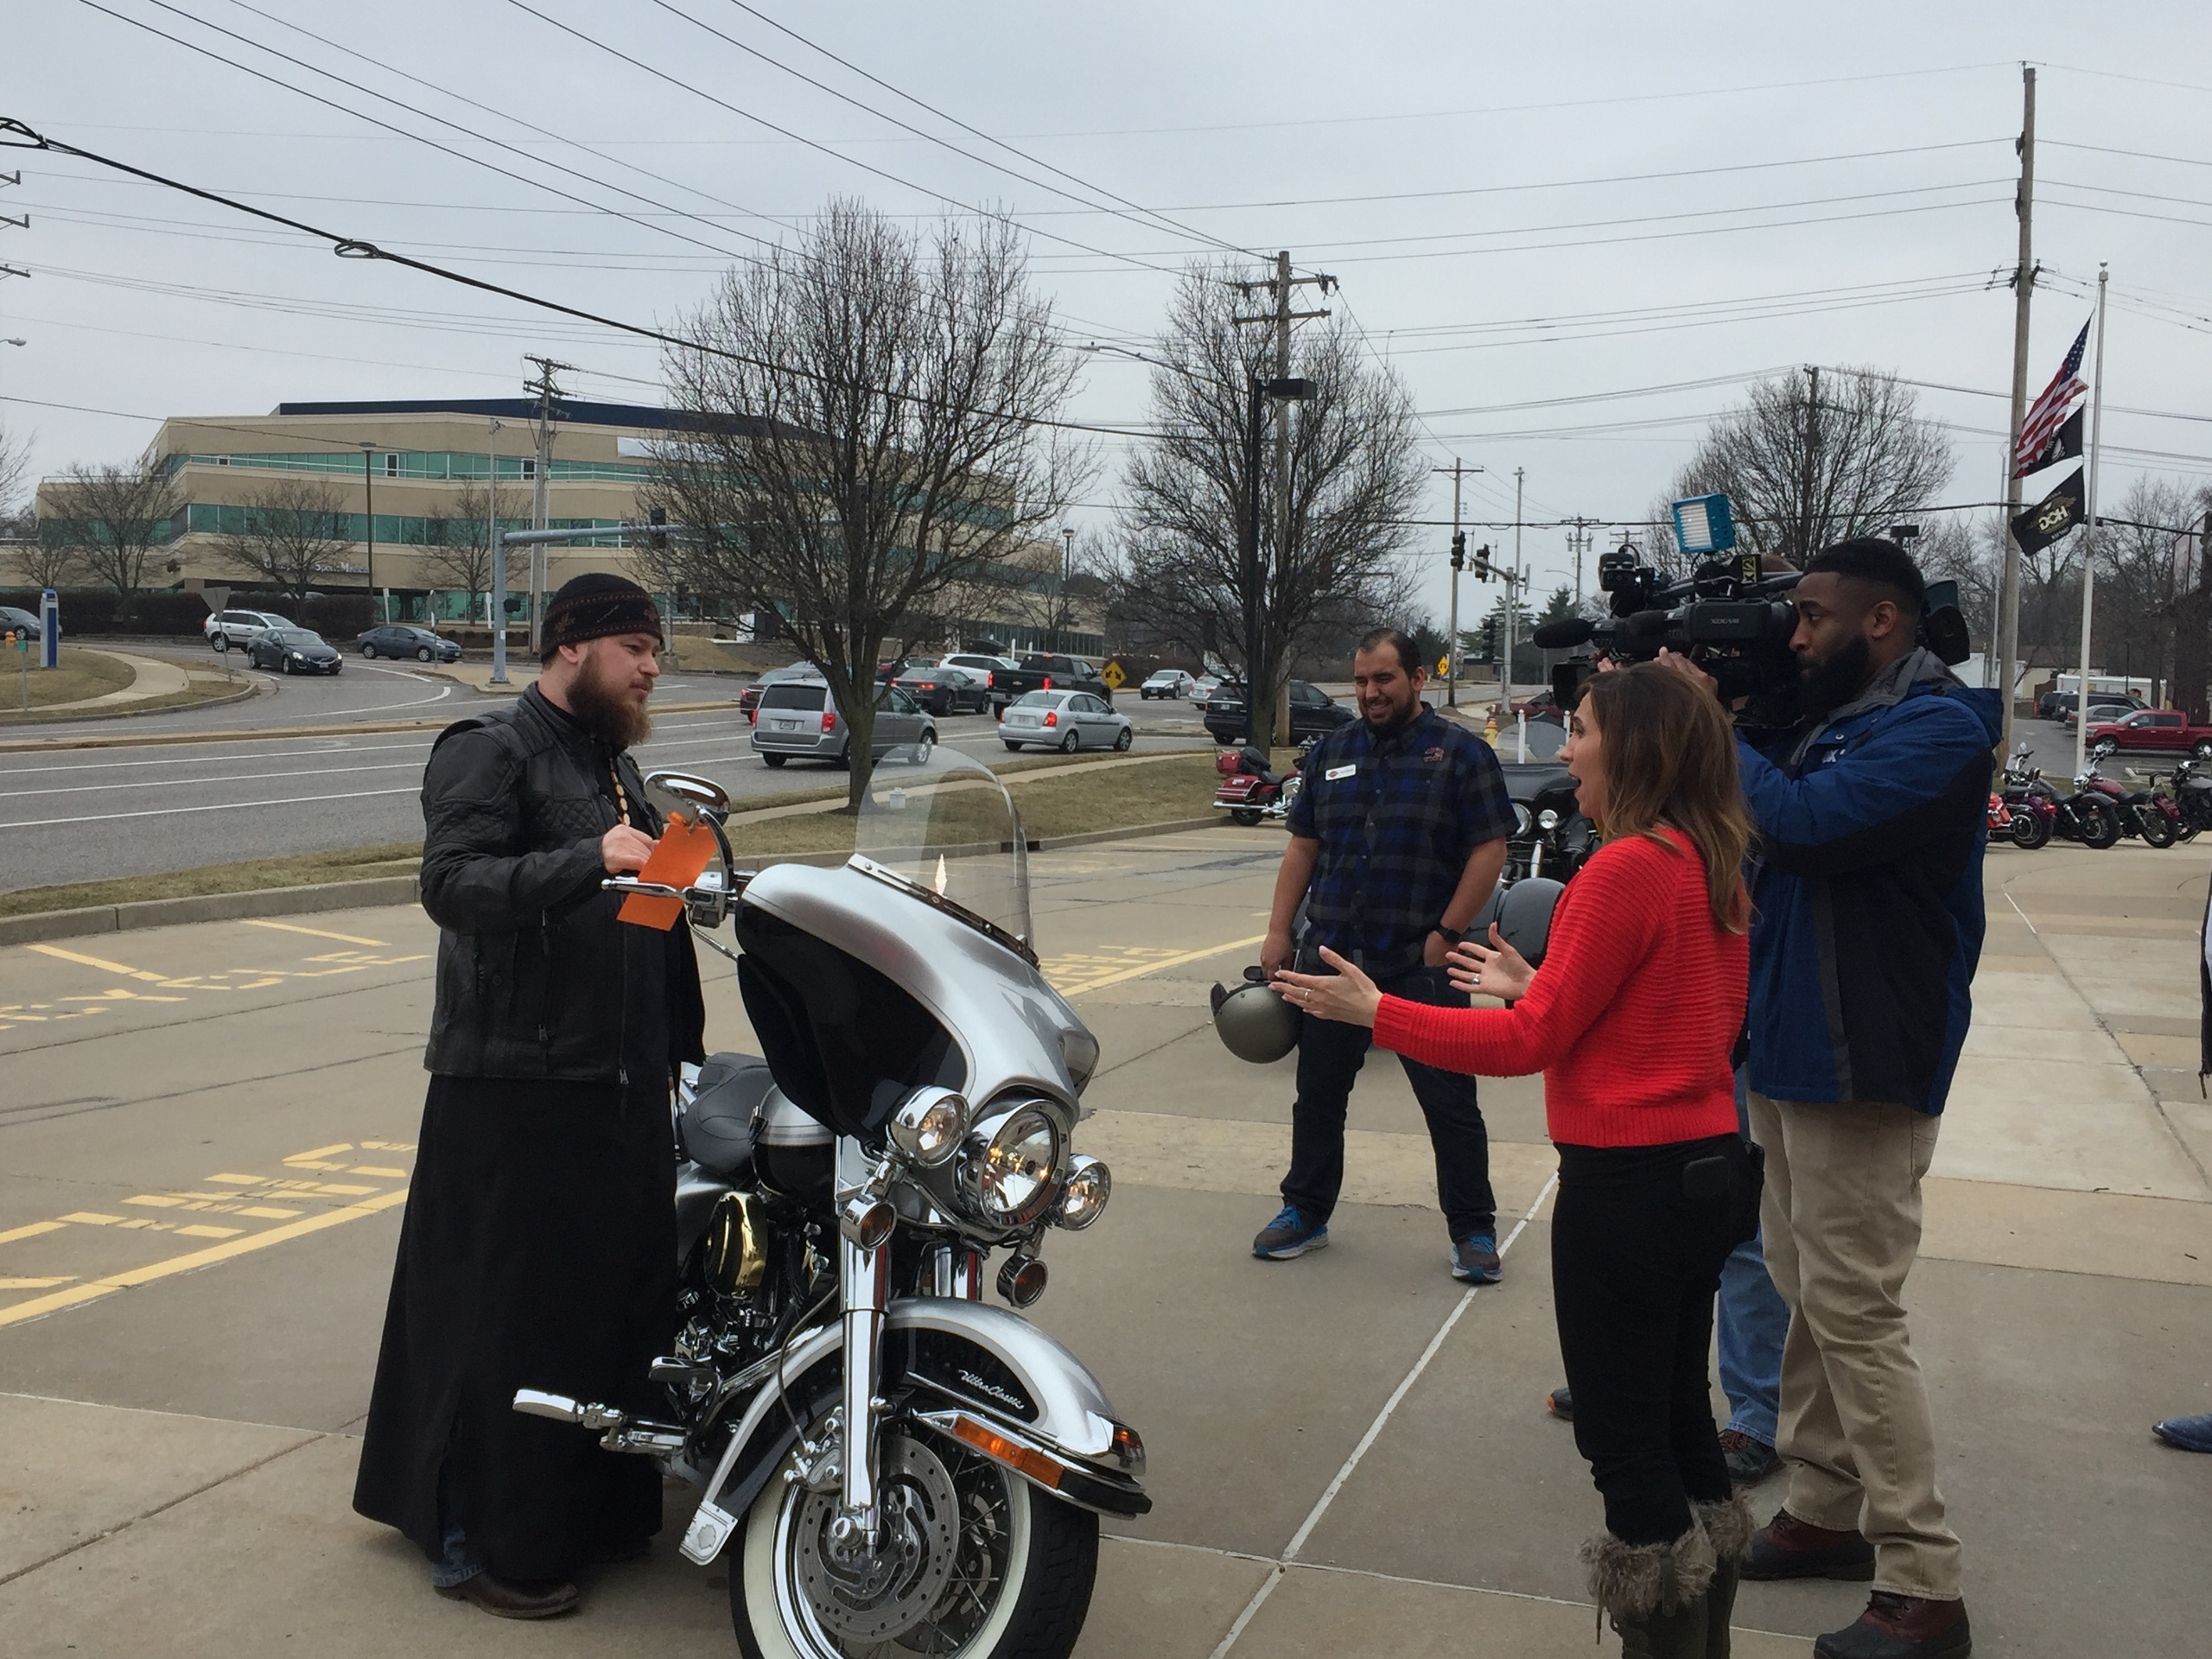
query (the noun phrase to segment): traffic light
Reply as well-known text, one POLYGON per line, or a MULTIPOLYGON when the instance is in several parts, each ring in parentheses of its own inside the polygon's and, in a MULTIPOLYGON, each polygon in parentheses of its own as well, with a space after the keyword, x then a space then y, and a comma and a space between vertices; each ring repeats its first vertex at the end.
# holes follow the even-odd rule
POLYGON ((1479 580, 1484 582, 1491 581, 1493 573, 1490 560, 1491 549, 1485 544, 1477 550, 1473 567, 1479 580))
MULTIPOLYGON (((665 508, 655 505, 650 510, 649 523, 654 526, 664 526, 668 521, 665 508)), ((657 531, 649 533, 649 541, 656 550, 664 551, 669 544, 665 531, 657 531)))
POLYGON ((1450 557, 1451 569, 1456 572, 1464 569, 1465 561, 1465 536, 1464 531, 1455 531, 1452 537, 1450 557))
POLYGON ((1498 655, 1498 619, 1493 616, 1485 620, 1483 627, 1483 649, 1484 660, 1495 662, 1498 655))

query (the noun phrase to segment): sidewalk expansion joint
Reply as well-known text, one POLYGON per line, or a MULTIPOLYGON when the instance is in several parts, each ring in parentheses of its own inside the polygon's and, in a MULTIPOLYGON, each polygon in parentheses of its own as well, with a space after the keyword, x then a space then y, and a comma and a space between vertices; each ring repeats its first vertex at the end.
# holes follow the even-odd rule
MULTIPOLYGON (((1274 1563, 1273 1568, 1210 1655, 1210 1659, 1224 1659, 1293 1567, 1301 1565, 1298 1557, 1333 1503, 1414 1385, 1418 1382, 1482 1287, 1472 1284, 1459 1298, 1407 1375, 1402 1378, 1274 1563)), ((1530 1206, 1498 1245, 1501 1262, 1552 1195, 1559 1181, 1555 1172, 1545 1183, 1530 1206)))

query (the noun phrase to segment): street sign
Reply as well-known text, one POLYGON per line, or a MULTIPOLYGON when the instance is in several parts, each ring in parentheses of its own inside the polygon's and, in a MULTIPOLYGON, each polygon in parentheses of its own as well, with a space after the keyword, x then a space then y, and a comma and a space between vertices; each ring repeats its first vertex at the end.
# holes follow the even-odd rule
POLYGON ((1448 655, 1440 657, 1435 666, 1434 673, 1439 678, 1449 676, 1450 662, 1448 655))
POLYGON ((1110 690, 1119 690, 1128 677, 1117 660, 1109 660, 1103 668, 1100 677, 1110 690))

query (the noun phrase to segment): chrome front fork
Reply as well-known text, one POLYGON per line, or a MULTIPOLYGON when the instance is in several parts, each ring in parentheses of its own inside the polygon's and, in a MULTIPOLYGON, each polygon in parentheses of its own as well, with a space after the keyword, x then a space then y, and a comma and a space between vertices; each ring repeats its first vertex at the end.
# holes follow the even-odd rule
POLYGON ((837 1142, 836 1191, 840 1207, 840 1272, 843 1351, 842 1419, 845 1445, 841 1462, 842 1510, 831 1525, 832 1547, 868 1548, 881 1535, 877 1492, 880 1467, 880 1381, 883 1331, 889 1295, 890 1252, 887 1237, 870 1244, 870 1229, 848 1224, 848 1210, 874 1185, 876 1168, 858 1141, 841 1136, 837 1142))

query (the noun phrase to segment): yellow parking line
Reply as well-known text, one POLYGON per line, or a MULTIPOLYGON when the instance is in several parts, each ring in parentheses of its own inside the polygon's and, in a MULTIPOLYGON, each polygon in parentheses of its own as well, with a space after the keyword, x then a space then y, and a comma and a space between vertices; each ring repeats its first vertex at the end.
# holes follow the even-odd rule
POLYGON ((405 1188, 130 1271, 119 1273, 0 1309, 0 1327, 98 1300, 117 1291, 135 1287, 175 1274, 222 1262, 250 1252, 386 1211, 406 1201, 405 1188))
POLYGON ((1084 994, 1167 969, 1265 942, 1262 934, 1150 961, 1103 976, 1084 980, 1062 993, 1070 995, 1084 994))
POLYGON ((244 925, 287 931, 367 946, 385 946, 388 942, 261 918, 244 918, 244 925))
POLYGON ((73 1276, 59 1276, 38 1278, 0 1278, 0 1290, 44 1289, 68 1283, 73 1276))
POLYGON ((5 1243, 59 1230, 66 1224, 57 1221, 41 1221, 0 1232, 0 1243, 5 1243))
POLYGON ((163 982, 166 976, 91 956, 77 953, 49 944, 34 944, 26 947, 34 951, 124 976, 153 982, 163 982))

